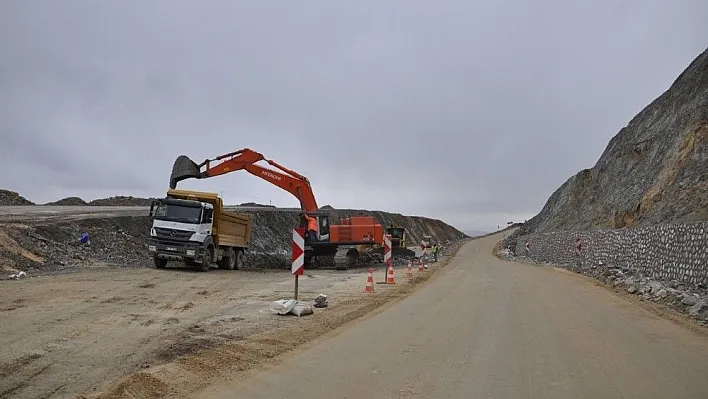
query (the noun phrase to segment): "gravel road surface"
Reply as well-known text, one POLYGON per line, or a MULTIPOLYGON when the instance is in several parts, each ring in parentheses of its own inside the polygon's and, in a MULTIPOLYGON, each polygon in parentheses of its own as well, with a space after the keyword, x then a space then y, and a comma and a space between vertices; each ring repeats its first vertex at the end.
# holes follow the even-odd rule
POLYGON ((692 398, 708 398, 708 340, 706 336, 653 314, 583 277, 559 270, 506 262, 491 256, 491 248, 500 237, 494 236, 467 243, 441 275, 410 296, 313 346, 294 352, 277 365, 248 378, 225 382, 195 394, 195 398, 388 398, 692 398))

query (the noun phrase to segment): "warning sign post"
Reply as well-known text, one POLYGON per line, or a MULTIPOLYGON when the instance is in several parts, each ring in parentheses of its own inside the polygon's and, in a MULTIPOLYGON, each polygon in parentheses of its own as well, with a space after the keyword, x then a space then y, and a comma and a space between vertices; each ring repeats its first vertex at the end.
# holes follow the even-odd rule
POLYGON ((298 300, 298 277, 304 273, 304 261, 305 253, 304 232, 304 228, 297 228, 293 230, 292 251, 292 262, 291 271, 294 276, 295 274, 295 280, 294 299, 298 300))

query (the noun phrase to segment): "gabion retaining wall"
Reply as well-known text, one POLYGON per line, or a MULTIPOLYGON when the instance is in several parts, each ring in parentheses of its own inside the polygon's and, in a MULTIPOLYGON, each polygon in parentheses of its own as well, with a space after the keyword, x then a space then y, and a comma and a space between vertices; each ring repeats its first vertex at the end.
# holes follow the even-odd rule
POLYGON ((537 262, 543 262, 572 267, 594 265, 611 265, 621 267, 634 273, 662 280, 674 280, 692 284, 708 284, 708 222, 692 222, 694 223, 658 225, 640 228, 629 228, 617 230, 602 230, 578 232, 564 232, 542 233, 511 237, 503 243, 503 247, 507 248, 517 256, 526 256, 537 262), (578 237, 582 246, 580 251, 575 250, 578 237), (528 241, 529 250, 525 249, 528 241))

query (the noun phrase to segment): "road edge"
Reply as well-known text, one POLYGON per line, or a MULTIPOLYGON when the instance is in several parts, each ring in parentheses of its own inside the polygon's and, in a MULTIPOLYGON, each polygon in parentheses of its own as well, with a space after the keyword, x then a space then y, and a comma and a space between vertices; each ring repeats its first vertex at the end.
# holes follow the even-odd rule
POLYGON ((492 250, 492 255, 502 261, 524 265, 531 267, 543 268, 572 275, 581 278, 586 281, 611 293, 616 297, 621 298, 643 310, 655 316, 671 322, 699 335, 708 337, 708 325, 702 325, 697 320, 666 305, 661 303, 641 300, 635 295, 629 293, 622 289, 617 289, 613 286, 594 277, 573 271, 558 265, 549 265, 530 262, 517 258, 509 258, 505 257, 500 254, 501 249, 499 241, 492 250))

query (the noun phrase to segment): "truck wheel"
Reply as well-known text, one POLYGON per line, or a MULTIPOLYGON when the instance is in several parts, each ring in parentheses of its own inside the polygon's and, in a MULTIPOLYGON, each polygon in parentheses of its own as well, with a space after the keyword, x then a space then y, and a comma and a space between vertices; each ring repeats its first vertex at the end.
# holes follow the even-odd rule
POLYGON ((168 261, 166 259, 162 259, 155 257, 153 258, 155 267, 161 269, 166 267, 168 261))
POLYGON ((205 272, 209 271, 209 267, 211 263, 212 259, 211 250, 209 249, 205 249, 203 256, 202 261, 199 265, 198 263, 197 269, 200 271, 205 272))
POLYGON ((245 255, 243 250, 239 250, 234 254, 236 255, 235 260, 235 268, 240 270, 244 268, 245 264, 245 255))
POLYGON ((219 263, 219 267, 220 269, 229 270, 233 270, 236 264, 236 254, 233 249, 234 248, 229 248, 226 252, 228 253, 223 257, 219 263))

